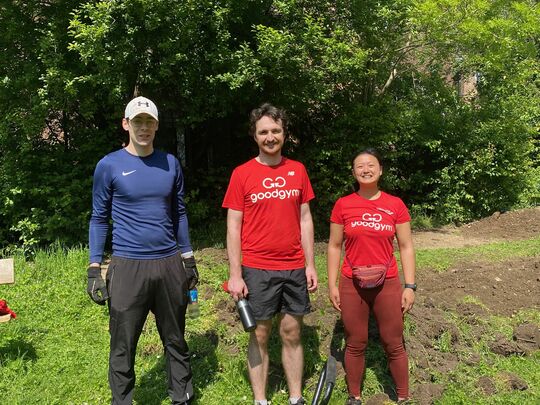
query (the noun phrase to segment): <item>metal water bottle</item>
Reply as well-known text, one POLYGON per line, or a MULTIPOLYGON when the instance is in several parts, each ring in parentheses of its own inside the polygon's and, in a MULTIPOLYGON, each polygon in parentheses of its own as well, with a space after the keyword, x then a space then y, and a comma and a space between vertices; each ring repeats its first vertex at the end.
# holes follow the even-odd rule
POLYGON ((188 299, 189 297, 188 306, 188 316, 191 318, 196 318, 200 316, 200 310, 198 300, 198 291, 196 287, 188 291, 188 299))
POLYGON ((252 309, 248 301, 244 298, 241 299, 236 302, 237 309, 243 326, 243 327, 246 332, 254 330, 256 327, 256 322, 253 314, 252 309))

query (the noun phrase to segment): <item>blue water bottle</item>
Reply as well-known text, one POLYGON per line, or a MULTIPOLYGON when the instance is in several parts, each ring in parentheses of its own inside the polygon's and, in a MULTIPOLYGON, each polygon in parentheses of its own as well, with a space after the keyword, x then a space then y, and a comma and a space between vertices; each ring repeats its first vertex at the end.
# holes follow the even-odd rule
POLYGON ((188 299, 189 297, 188 306, 188 314, 189 318, 196 318, 200 316, 200 311, 198 299, 198 291, 196 287, 194 287, 194 288, 188 291, 188 299))

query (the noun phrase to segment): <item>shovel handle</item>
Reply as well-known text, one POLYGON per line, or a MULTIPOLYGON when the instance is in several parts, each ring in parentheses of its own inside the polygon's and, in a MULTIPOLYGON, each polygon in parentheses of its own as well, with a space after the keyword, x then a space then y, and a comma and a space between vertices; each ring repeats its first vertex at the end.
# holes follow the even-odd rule
POLYGON ((326 381, 327 367, 327 362, 325 362, 325 363, 322 370, 320 375, 318 381, 315 394, 312 400, 311 405, 317 405, 324 386, 326 381))
POLYGON ((311 405, 326 405, 329 403, 333 389, 335 384, 336 376, 336 361, 333 356, 329 356, 328 360, 326 361, 320 374, 315 394, 312 401, 311 405), (324 396, 320 399, 323 392, 324 389, 324 396))

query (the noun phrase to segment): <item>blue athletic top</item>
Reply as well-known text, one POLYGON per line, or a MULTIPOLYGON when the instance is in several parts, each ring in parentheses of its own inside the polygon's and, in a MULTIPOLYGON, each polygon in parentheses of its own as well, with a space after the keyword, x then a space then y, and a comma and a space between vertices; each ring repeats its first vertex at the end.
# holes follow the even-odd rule
POLYGON ((179 250, 184 253, 192 250, 189 238, 187 215, 183 198, 184 194, 183 176, 179 162, 173 155, 155 150, 151 155, 144 157, 134 156, 123 148, 107 155, 99 161, 94 172, 93 195, 93 207, 89 229, 90 263, 101 263, 109 224, 109 217, 113 219, 113 236, 112 241, 113 255, 126 258, 143 259, 152 259, 170 256, 179 250))

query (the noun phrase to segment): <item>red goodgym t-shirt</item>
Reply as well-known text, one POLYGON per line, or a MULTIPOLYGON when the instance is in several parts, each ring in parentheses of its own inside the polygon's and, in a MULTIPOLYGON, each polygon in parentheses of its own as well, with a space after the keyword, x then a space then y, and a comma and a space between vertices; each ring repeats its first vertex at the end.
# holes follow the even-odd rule
POLYGON ((398 274, 398 266, 393 254, 393 240, 396 232, 395 225, 411 221, 407 207, 400 198, 382 192, 376 200, 368 200, 355 193, 348 195, 337 200, 331 214, 331 222, 344 226, 345 254, 348 260, 344 260, 341 271, 344 276, 352 278, 352 271, 349 262, 354 265, 369 265, 390 263, 387 273, 386 278, 395 278, 398 274))
POLYGON ((232 174, 222 207, 243 212, 243 218, 241 236, 242 266, 268 270, 291 270, 305 267, 305 258, 301 243, 300 212, 300 206, 314 198, 314 193, 305 168, 300 162, 283 157, 281 163, 275 166, 264 165, 253 159, 237 167, 232 174))

